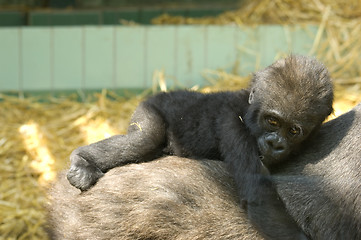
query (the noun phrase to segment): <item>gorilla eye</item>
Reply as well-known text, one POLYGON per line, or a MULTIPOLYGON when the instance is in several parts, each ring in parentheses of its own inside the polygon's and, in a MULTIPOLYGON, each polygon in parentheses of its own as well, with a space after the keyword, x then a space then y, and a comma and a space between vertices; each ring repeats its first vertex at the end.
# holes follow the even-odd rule
POLYGON ((276 118, 272 117, 267 117, 267 119, 266 119, 269 125, 273 126, 274 127, 278 127, 280 125, 279 122, 276 118))
POLYGON ((289 129, 289 133, 293 136, 299 135, 301 133, 301 129, 299 127, 295 126, 289 129))

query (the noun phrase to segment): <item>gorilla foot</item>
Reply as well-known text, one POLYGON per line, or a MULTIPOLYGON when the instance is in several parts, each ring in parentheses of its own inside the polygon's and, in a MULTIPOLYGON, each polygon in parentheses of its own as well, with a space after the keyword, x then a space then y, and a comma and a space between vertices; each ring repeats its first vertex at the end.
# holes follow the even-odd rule
POLYGON ((90 163, 80 156, 78 155, 73 155, 72 158, 72 162, 69 170, 67 174, 67 178, 70 184, 79 189, 82 191, 86 191, 87 190, 95 184, 104 174, 101 170, 94 165, 90 163))

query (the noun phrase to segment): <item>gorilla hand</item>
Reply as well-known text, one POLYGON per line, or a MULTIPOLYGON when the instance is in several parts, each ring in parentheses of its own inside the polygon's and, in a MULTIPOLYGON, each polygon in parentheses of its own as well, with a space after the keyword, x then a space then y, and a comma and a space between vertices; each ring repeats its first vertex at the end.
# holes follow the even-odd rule
POLYGON ((78 153, 77 149, 70 155, 71 164, 70 168, 67 174, 67 178, 70 183, 71 184, 75 187, 83 191, 87 190, 97 182, 99 178, 101 178, 104 174, 100 169, 90 162, 88 161, 79 154, 78 153))

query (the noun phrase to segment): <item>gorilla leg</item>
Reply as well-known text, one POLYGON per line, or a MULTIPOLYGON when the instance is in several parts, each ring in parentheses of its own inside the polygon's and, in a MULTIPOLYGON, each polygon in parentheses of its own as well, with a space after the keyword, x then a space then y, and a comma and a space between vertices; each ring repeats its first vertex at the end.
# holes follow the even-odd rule
POLYGON ((156 110, 146 103, 141 103, 134 113, 126 135, 117 135, 95 143, 77 148, 70 156, 71 166, 67 176, 70 183, 83 191, 88 189, 97 182, 98 179, 103 176, 105 172, 112 168, 130 163, 147 161, 159 157, 166 142, 166 128, 164 120, 160 114, 156 110))

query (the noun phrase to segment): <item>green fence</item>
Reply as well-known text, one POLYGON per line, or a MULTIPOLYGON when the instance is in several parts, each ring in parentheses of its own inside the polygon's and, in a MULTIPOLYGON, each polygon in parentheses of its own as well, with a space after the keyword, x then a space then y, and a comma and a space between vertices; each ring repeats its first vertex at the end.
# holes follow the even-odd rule
POLYGON ((236 63, 240 74, 245 75, 251 73, 257 67, 263 67, 273 62, 276 55, 281 52, 307 54, 312 46, 314 36, 317 31, 318 26, 288 26, 269 25, 253 27, 221 26, 90 26, 64 27, 34 27, 0 28, 0 91, 59 91, 73 89, 85 90, 89 89, 148 88, 152 86, 152 78, 154 70, 164 70, 171 86, 175 83, 171 81, 177 79, 180 86, 189 87, 206 83, 201 74, 206 69, 218 69, 231 70, 236 63))

